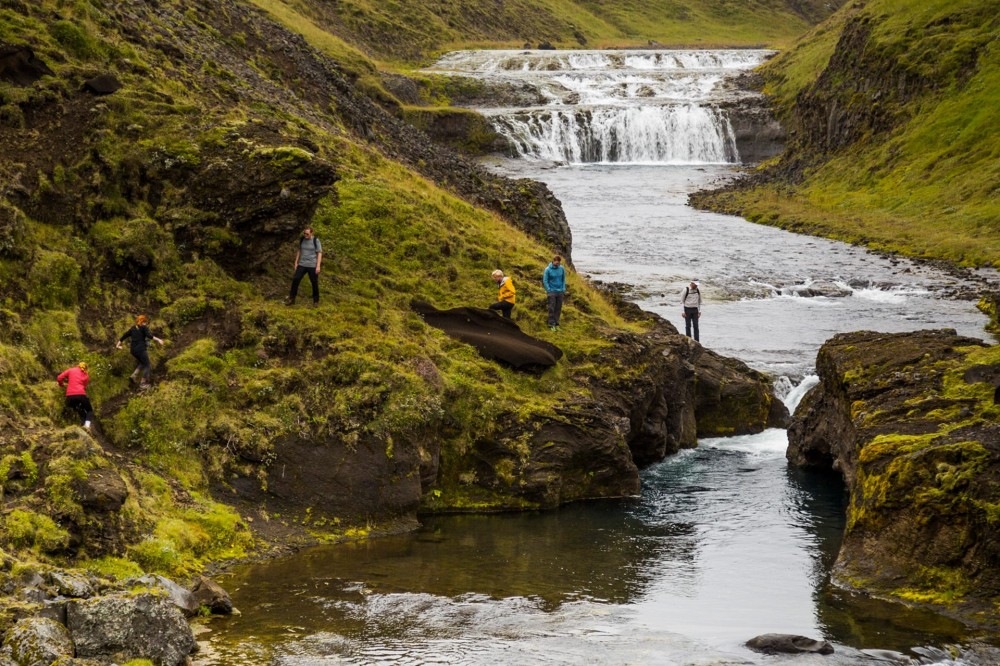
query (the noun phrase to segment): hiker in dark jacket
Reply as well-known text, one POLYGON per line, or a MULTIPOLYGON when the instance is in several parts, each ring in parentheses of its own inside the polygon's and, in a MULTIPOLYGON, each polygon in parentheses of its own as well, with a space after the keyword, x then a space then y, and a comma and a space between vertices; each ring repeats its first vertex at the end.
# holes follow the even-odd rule
POLYGON ((126 339, 130 340, 130 351, 139 364, 130 376, 130 381, 133 382, 141 376, 140 388, 148 388, 151 370, 151 364, 148 354, 148 341, 152 340, 162 345, 165 341, 153 335, 149 330, 148 325, 149 319, 147 315, 142 314, 137 317, 136 322, 131 328, 122 335, 116 345, 116 349, 120 349, 126 339))
POLYGON ((562 259, 561 255, 555 255, 550 263, 543 272, 543 283, 547 296, 547 307, 548 323, 550 330, 555 331, 559 330, 560 317, 566 290, 566 272, 562 264, 562 259))
POLYGON ((86 388, 89 382, 88 366, 86 362, 80 362, 77 366, 71 367, 57 376, 57 381, 60 387, 65 386, 65 405, 79 414, 82 421, 82 427, 89 431, 94 417, 94 411, 86 392, 86 388))
POLYGON ((296 298, 299 284, 304 276, 309 276, 312 288, 312 298, 314 306, 319 303, 319 286, 318 277, 321 270, 323 251, 321 242, 315 236, 312 228, 307 226, 304 230, 299 242, 295 260, 295 270, 289 295, 285 302, 289 305, 294 305, 296 298))

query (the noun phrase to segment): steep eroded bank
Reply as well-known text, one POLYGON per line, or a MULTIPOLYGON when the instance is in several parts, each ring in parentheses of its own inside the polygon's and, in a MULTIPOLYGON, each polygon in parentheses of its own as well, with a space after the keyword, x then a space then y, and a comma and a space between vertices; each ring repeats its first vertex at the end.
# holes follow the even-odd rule
POLYGON ((848 524, 836 567, 838 579, 851 586, 918 604, 926 604, 975 624, 995 626, 1000 593, 1000 544, 995 531, 1000 515, 1000 407, 1000 348, 943 330, 896 334, 861 332, 837 335, 823 346, 816 361, 821 383, 805 396, 790 424, 788 458, 793 465, 840 470, 851 493, 848 524))

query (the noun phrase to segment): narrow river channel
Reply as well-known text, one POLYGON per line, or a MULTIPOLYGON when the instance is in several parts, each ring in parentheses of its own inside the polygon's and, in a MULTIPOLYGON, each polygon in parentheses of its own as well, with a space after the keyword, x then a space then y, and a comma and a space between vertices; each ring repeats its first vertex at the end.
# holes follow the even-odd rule
MULTIPOLYGON (((283 559, 240 568, 223 580, 242 615, 209 623, 196 664, 667 664, 877 664, 893 650, 902 663, 962 664, 936 650, 970 639, 953 621, 840 591, 829 580, 844 523, 845 496, 839 478, 793 471, 785 463, 786 432, 772 429, 757 436, 707 440, 644 471, 641 498, 576 505, 546 513, 426 518, 417 533, 353 544, 314 548, 283 559), (745 640, 768 631, 830 639, 837 651, 833 656, 765 657, 743 647, 745 640)), ((697 278, 706 296, 701 343, 776 376, 791 408, 810 384, 817 347, 836 332, 864 329, 894 331, 947 327, 982 338, 985 319, 971 301, 958 298, 964 281, 933 268, 878 256, 850 246, 750 224, 742 219, 696 211, 686 205, 687 194, 732 175, 734 167, 724 124, 714 111, 694 108, 720 94, 702 75, 720 80, 727 69, 750 68, 764 57, 758 52, 731 52, 718 56, 645 53, 630 60, 597 56, 561 60, 570 71, 559 70, 551 53, 543 67, 517 53, 507 60, 488 53, 458 54, 441 62, 487 76, 543 74, 547 103, 559 109, 515 109, 496 125, 521 134, 521 158, 497 162, 500 172, 546 181, 562 202, 574 233, 574 267, 596 279, 625 284, 637 302, 683 328, 679 299, 684 284, 697 278), (689 128, 705 119, 724 125, 698 132, 706 141, 720 141, 718 150, 677 140, 664 141, 653 155, 638 138, 628 150, 557 153, 543 145, 581 130, 579 118, 619 127, 597 134, 616 137, 636 129, 636 119, 662 124, 689 128), (578 115, 572 107, 593 98, 602 109, 578 115), (632 120, 616 118, 610 109, 618 95, 632 120), (634 111, 652 99, 657 111, 634 111), (662 95, 659 80, 675 87, 662 95)), ((576 143, 593 148, 595 142, 583 135, 576 143)))

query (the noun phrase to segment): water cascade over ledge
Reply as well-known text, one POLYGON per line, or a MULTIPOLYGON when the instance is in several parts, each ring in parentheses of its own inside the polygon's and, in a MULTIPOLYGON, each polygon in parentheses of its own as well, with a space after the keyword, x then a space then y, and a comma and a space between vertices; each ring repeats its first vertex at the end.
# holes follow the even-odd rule
POLYGON ((765 61, 774 52, 763 50, 674 51, 590 51, 568 52, 538 51, 465 51, 448 54, 426 72, 472 77, 491 85, 504 85, 523 91, 517 106, 479 109, 508 144, 514 156, 529 159, 574 163, 669 164, 731 164, 747 161, 739 149, 737 124, 745 120, 739 106, 760 96, 737 88, 731 78, 765 61))

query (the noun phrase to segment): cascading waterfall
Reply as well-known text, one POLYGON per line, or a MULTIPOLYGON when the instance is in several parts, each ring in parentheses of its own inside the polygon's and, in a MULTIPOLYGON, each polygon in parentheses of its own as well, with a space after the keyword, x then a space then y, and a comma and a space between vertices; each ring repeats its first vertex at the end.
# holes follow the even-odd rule
POLYGON ((529 87, 544 104, 519 108, 479 109, 491 122, 497 132, 506 139, 519 158, 574 163, 679 164, 739 163, 740 158, 732 125, 720 102, 736 100, 742 93, 726 86, 726 78, 763 62, 772 51, 585 51, 573 52, 527 51, 456 52, 447 55, 427 71, 476 78, 495 84, 512 84, 523 90, 529 87))

